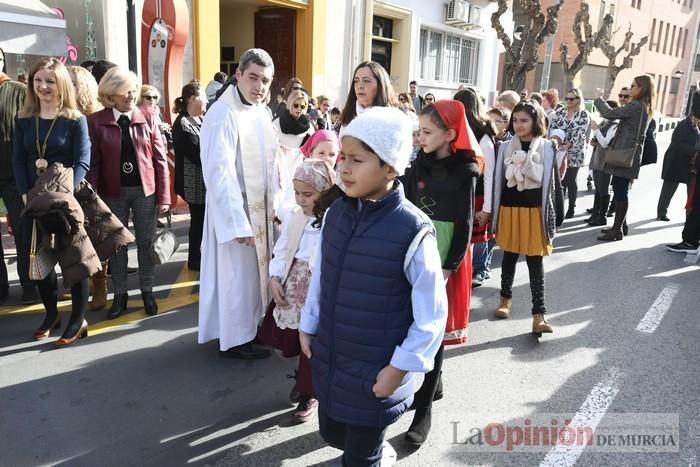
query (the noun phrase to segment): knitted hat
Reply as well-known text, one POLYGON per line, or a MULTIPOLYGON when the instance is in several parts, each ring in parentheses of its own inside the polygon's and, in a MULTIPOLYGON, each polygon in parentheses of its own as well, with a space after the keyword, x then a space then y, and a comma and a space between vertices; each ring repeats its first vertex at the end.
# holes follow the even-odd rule
POLYGON ((565 134, 564 130, 560 129, 554 129, 550 131, 550 138, 557 137, 563 142, 564 142, 565 138, 565 134))
POLYGON ((346 127, 341 130, 341 138, 351 136, 365 143, 379 158, 392 167, 401 176, 409 162, 412 151, 412 121, 401 110, 390 107, 372 107, 351 121, 346 127))
POLYGON ((691 113, 694 117, 699 118, 700 118, 700 91, 693 93, 693 95, 691 109, 691 113))

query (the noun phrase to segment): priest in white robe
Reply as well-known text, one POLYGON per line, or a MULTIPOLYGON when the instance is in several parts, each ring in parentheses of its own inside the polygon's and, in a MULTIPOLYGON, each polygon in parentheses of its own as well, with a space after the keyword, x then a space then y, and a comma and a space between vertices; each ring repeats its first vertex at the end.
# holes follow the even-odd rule
POLYGON ((200 133, 201 159, 204 179, 207 190, 201 261, 198 342, 202 343, 219 338, 220 355, 227 357, 251 360, 269 357, 269 351, 252 343, 270 297, 268 287, 268 265, 273 244, 273 203, 280 189, 275 160, 279 145, 264 103, 274 74, 274 65, 268 53, 261 49, 250 49, 241 56, 236 74, 238 85, 229 85, 207 112, 200 133))

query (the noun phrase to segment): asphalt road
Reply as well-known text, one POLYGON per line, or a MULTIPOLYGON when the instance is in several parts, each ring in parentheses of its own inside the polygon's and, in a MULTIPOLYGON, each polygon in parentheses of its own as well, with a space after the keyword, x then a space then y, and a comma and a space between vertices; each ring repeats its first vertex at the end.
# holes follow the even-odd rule
MULTIPOLYGON (((667 252, 662 244, 679 241, 683 222, 683 197, 679 190, 669 212, 671 223, 654 221, 661 165, 644 168, 631 193, 630 234, 623 242, 601 243, 595 240, 598 230, 585 226, 583 210, 593 202, 581 182, 577 217, 566 221, 555 243, 555 254, 545 259, 547 303, 555 333, 538 339, 530 334, 530 296, 525 263, 519 262, 514 291, 514 313, 508 321, 493 318, 499 287, 499 255, 494 260, 493 277, 474 293, 468 345, 447 349, 444 370, 445 398, 434 405, 433 429, 427 445, 413 451, 401 439, 411 420, 410 412, 389 429, 388 440, 398 453, 400 466, 467 465, 516 466, 536 465, 623 466, 691 466, 700 463, 700 399, 698 395, 699 265, 684 263, 683 255, 667 252), (631 446, 571 445, 543 446, 517 438, 529 427, 561 428, 570 419, 570 426, 613 437, 666 430, 665 445, 631 446), (481 428, 483 445, 472 443, 481 428)), ((53 350, 53 339, 36 343, 29 338, 42 319, 40 307, 22 307, 11 301, 0 306, 0 466, 129 466, 215 465, 220 466, 319 466, 336 459, 340 452, 324 445, 317 433, 316 421, 294 426, 286 399, 291 383, 285 376, 295 364, 277 357, 253 363, 219 359, 216 344, 196 345, 197 277, 185 269, 186 244, 171 262, 157 269, 161 315, 147 319, 136 294, 130 303, 130 313, 116 321, 104 322, 105 312, 89 312, 90 336, 68 349, 53 350)), ((659 134, 660 152, 668 145, 670 134, 659 134)), ((17 297, 19 288, 13 282, 12 293, 17 297)), ((136 276, 129 284, 137 292, 136 276)))

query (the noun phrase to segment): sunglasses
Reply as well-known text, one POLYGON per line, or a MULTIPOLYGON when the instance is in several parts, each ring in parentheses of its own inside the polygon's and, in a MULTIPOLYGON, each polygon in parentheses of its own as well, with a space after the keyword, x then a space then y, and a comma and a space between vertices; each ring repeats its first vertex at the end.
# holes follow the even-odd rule
POLYGON ((630 98, 630 95, 628 94, 618 94, 618 98, 621 99, 626 99, 630 98))
POLYGON ((569 101, 574 101, 580 99, 577 97, 566 97, 566 100, 569 101))
POLYGON ((307 106, 304 104, 299 104, 295 103, 294 105, 293 103, 293 108, 296 109, 306 109, 307 106))
POLYGON ((158 100, 160 98, 157 96, 150 95, 146 95, 141 97, 150 101, 158 100))
POLYGON ((429 97, 424 99, 426 100, 424 101, 429 102, 433 102, 434 100, 433 98, 429 97))

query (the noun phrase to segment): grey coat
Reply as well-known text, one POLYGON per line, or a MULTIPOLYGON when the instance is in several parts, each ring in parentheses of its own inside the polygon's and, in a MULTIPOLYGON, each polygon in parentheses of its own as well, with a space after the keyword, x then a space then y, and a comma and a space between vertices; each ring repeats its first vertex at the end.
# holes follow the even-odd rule
MULTIPOLYGON (((562 188, 558 170, 555 166, 555 155, 554 146, 551 141, 545 141, 543 162, 544 170, 542 185, 542 220, 543 231, 547 237, 547 241, 551 244, 556 234, 556 228, 562 224, 564 217, 564 206, 562 188)), ((496 233, 503 189, 506 184, 505 175, 505 159, 510 142, 504 142, 500 147, 494 174, 493 189, 493 204, 492 209, 493 213, 491 222, 492 232, 496 233)))
POLYGON ((603 170, 612 175, 629 179, 637 179, 641 165, 642 153, 644 141, 649 120, 649 116, 646 112, 642 103, 638 101, 634 100, 630 103, 622 107, 612 108, 601 98, 597 98, 594 103, 602 116, 608 120, 619 119, 619 125, 614 140, 611 144, 612 149, 634 148, 637 143, 640 144, 635 148, 634 155, 633 166, 629 168, 613 167, 605 164, 603 170), (641 118, 641 131, 639 131, 640 120, 641 118))

